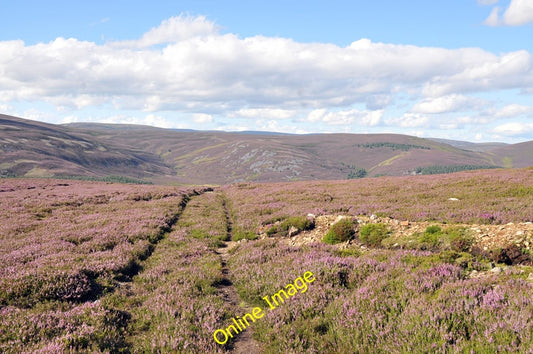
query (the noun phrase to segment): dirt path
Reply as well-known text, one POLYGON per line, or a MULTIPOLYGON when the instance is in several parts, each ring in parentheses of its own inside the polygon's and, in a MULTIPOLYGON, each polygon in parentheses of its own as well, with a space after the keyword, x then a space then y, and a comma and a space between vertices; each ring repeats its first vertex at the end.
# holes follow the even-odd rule
MULTIPOLYGON (((231 241, 232 229, 232 224, 231 219, 227 205, 223 203, 226 213, 227 237, 223 246, 217 249, 217 253, 220 256, 222 268, 223 280, 218 287, 219 295, 223 300, 227 302, 239 312, 234 315, 240 315, 252 311, 252 307, 247 306, 240 298, 236 289, 231 280, 231 272, 227 265, 228 260, 231 256, 229 252, 235 247, 237 246, 237 242, 231 241)), ((231 352, 240 354, 251 353, 262 353, 263 351, 260 344, 252 338, 253 330, 253 326, 250 326, 240 333, 235 338, 234 345, 231 352)))

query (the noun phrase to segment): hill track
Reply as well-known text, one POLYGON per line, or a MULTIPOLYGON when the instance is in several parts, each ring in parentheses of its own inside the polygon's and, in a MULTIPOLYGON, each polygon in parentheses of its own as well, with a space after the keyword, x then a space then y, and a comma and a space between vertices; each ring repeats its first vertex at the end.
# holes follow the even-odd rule
MULTIPOLYGON (((216 251, 220 258, 222 269, 223 279, 218 286, 218 292, 220 297, 238 311, 234 315, 239 315, 252 311, 252 307, 243 302, 231 280, 231 271, 227 265, 228 261, 231 256, 230 251, 237 246, 237 242, 232 241, 232 223, 229 209, 225 199, 221 199, 226 219, 226 226, 227 232, 226 239, 221 246, 216 251)), ((233 344, 232 352, 241 354, 250 353, 262 353, 260 344, 252 338, 253 330, 253 326, 251 326, 235 337, 233 344)))

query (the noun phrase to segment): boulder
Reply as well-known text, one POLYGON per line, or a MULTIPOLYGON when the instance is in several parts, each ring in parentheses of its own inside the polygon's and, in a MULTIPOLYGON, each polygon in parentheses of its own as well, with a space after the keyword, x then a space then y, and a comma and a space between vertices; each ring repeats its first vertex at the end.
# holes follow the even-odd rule
POLYGON ((300 230, 294 226, 290 226, 289 230, 288 231, 288 236, 290 237, 294 236, 298 234, 300 230))
POLYGON ((332 224, 333 225, 337 223, 342 220, 347 218, 347 216, 341 215, 337 216, 337 217, 332 224))
POLYGON ((491 269, 490 272, 493 273, 498 274, 502 272, 502 268, 498 267, 495 267, 491 269))

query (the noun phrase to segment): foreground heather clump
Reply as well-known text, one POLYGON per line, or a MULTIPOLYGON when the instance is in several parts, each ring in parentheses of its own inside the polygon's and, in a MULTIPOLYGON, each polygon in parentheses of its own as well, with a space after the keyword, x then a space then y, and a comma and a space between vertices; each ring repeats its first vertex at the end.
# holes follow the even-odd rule
POLYGON ((377 351, 406 352, 425 350, 446 352, 465 351, 526 351, 533 346, 533 313, 532 284, 511 274, 470 279, 465 277, 463 269, 456 265, 446 263, 426 251, 408 251, 374 250, 359 256, 341 257, 335 248, 320 243, 300 249, 265 241, 239 246, 230 265, 234 268, 235 282, 243 299, 251 303, 261 304, 261 296, 271 293, 289 281, 291 277, 306 270, 311 270, 317 279, 305 294, 299 294, 265 316, 263 320, 254 324, 257 339, 268 344, 273 351, 322 352, 328 351, 345 352, 373 352, 377 351))

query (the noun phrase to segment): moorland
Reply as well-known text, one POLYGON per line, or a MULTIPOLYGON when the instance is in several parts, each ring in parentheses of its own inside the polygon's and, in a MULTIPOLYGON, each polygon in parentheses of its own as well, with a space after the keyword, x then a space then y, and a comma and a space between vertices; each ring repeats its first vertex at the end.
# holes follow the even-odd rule
MULTIPOLYGON (((0 352, 9 352, 266 352, 528 352, 533 346, 533 259, 533 168, 480 170, 441 175, 266 183, 240 182, 218 186, 166 186, 40 178, 9 178, 0 180, 0 352), (213 334, 259 306, 265 315, 222 345, 215 341, 213 334), (303 292, 291 295, 271 311, 262 298, 276 294, 308 271, 316 278, 303 292)), ((63 144, 76 146, 65 134, 63 144)))

